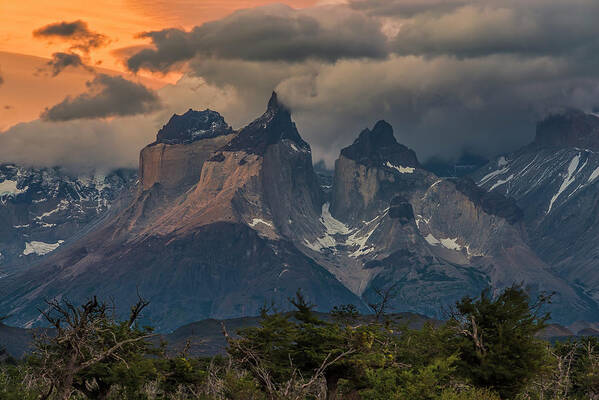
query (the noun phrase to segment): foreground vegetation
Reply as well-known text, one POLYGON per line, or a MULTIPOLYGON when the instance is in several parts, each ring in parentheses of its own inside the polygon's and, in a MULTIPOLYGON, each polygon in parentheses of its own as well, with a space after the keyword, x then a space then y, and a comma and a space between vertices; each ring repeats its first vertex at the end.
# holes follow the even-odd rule
POLYGON ((228 343, 228 355, 211 358, 192 358, 184 350, 179 354, 167 354, 165 344, 156 346, 151 328, 138 326, 137 319, 148 303, 142 300, 132 307, 130 319, 123 321, 115 320, 112 309, 94 298, 79 308, 65 302, 51 302, 44 316, 55 329, 56 335, 39 334, 35 339, 33 352, 26 360, 16 361, 0 353, 0 399, 220 399, 243 400, 323 399, 404 400, 599 399, 599 343, 592 337, 552 345, 535 337, 550 317, 540 311, 548 298, 541 297, 533 302, 520 286, 512 286, 496 296, 485 290, 478 299, 466 298, 456 304, 445 323, 426 324, 420 329, 409 329, 403 321, 387 316, 385 308, 392 291, 382 292, 380 302, 372 305, 374 316, 360 317, 353 306, 336 307, 326 321, 316 314, 300 293, 291 301, 296 311, 285 313, 270 309, 262 310, 260 325, 231 335, 223 324, 223 331, 228 343))

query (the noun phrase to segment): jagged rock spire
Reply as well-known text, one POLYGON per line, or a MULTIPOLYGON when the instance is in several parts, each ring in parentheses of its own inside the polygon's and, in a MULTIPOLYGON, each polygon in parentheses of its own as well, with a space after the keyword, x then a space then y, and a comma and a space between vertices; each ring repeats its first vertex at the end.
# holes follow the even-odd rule
POLYGON ((268 146, 276 143, 281 140, 286 139, 292 141, 303 149, 310 150, 309 146, 300 136, 291 118, 291 114, 288 108, 279 101, 277 93, 273 92, 268 104, 266 112, 260 117, 241 130, 236 138, 232 140, 230 144, 226 146, 224 150, 230 151, 245 150, 257 154, 264 154, 268 146))

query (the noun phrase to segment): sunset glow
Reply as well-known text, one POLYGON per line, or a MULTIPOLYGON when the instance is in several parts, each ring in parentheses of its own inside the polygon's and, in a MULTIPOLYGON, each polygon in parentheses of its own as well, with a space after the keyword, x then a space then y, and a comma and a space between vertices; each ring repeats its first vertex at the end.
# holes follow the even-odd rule
MULTIPOLYGON (((64 47, 61 43, 34 39, 31 32, 42 26, 59 21, 83 20, 87 22, 91 30, 105 34, 110 41, 107 47, 96 50, 92 56, 94 63, 101 62, 101 66, 122 71, 122 63, 112 52, 130 46, 144 45, 147 41, 136 38, 139 33, 171 27, 179 27, 187 29, 204 22, 221 18, 237 10, 272 3, 270 0, 179 0, 175 1, 157 0, 106 0, 74 2, 70 0, 57 0, 50 3, 44 0, 16 1, 4 0, 0 3, 0 51, 11 52, 49 58, 52 53, 64 47)), ((289 0, 280 2, 299 8, 315 4, 316 0, 289 0)))
MULTIPOLYGON (((86 1, 57 0, 50 3, 44 0, 32 0, 24 1, 2 0, 0 4, 0 69, 8 81, 0 90, 0 131, 20 122, 28 121, 37 118, 43 109, 55 103, 66 95, 74 95, 82 91, 92 74, 83 70, 66 70, 63 75, 52 79, 39 72, 53 53, 67 51, 69 44, 54 38, 47 39, 34 37, 33 32, 41 27, 63 21, 84 21, 91 30, 107 37, 106 45, 95 49, 85 56, 84 62, 112 74, 123 73, 134 79, 140 78, 149 86, 156 89, 169 83, 174 84, 181 77, 181 73, 155 74, 140 70, 136 77, 131 77, 124 66, 123 58, 129 54, 128 49, 137 49, 148 44, 148 40, 138 38, 139 33, 174 27, 188 30, 207 21, 219 19, 237 10, 273 3, 268 0, 178 0, 174 1, 158 0, 100 0, 92 2, 86 1)), ((286 0, 281 2, 297 8, 313 5, 316 0, 286 0)))

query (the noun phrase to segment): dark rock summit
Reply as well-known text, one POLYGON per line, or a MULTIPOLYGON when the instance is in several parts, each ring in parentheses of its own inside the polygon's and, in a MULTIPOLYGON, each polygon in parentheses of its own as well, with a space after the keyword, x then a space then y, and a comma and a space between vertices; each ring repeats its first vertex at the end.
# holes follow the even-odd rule
POLYGON ((222 116, 217 112, 208 109, 203 111, 197 111, 190 109, 182 115, 175 114, 162 129, 160 129, 157 135, 157 143, 176 144, 190 143, 199 140, 229 134, 233 132, 232 128, 227 124, 222 116))
POLYGON ((372 130, 368 129, 363 130, 351 146, 345 148, 341 151, 341 155, 364 165, 371 166, 379 166, 384 165, 388 162, 392 165, 400 165, 404 167, 420 167, 417 157, 414 151, 398 143, 395 139, 392 126, 385 121, 382 120, 376 123, 372 130))
POLYGON ((599 117, 577 110, 569 109, 561 112, 551 114, 537 124, 536 135, 534 143, 536 146, 547 147, 557 147, 561 148, 574 147, 599 151, 599 117))
POLYGON ((262 155, 264 154, 268 146, 276 143, 284 139, 288 139, 303 150, 309 150, 310 146, 302 139, 297 130, 295 125, 292 121, 289 109, 278 100, 277 94, 273 92, 268 104, 266 112, 260 117, 251 123, 246 127, 240 130, 238 135, 223 149, 227 151, 235 151, 244 150, 250 153, 262 155))

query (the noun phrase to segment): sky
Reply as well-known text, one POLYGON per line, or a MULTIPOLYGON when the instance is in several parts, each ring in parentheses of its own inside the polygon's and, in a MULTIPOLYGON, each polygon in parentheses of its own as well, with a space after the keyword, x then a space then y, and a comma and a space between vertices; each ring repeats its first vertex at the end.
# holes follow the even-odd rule
POLYGON ((324 160, 331 167, 341 148, 350 144, 361 130, 384 118, 394 126, 396 139, 414 149, 422 161, 436 157, 452 160, 467 151, 489 157, 513 150, 533 140, 536 121, 553 110, 569 106, 591 112, 599 110, 599 2, 591 0, 291 0, 276 2, 265 0, 97 0, 93 2, 28 0, 24 1, 0 0, 0 161, 37 166, 62 166, 76 170, 136 167, 139 150, 154 139, 156 132, 173 113, 209 108, 219 111, 234 128, 240 128, 262 113, 273 89, 291 110, 300 133, 312 146, 314 161, 324 160))

